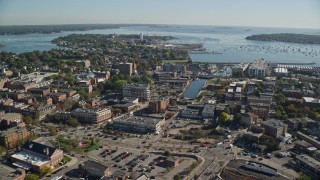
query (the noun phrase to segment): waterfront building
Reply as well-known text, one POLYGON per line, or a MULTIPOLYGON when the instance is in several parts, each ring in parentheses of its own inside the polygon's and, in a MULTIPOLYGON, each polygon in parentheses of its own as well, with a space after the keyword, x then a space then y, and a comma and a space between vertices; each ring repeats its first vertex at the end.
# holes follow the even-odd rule
POLYGON ((249 66, 247 70, 247 72, 248 76, 253 77, 261 77, 268 76, 269 74, 269 62, 265 60, 261 59, 262 60, 256 60, 251 64, 249 66))

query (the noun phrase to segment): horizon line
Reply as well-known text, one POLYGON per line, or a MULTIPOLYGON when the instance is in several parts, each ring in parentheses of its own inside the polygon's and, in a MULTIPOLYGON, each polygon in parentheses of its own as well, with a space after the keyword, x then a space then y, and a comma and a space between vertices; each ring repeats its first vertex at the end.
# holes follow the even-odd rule
POLYGON ((141 25, 139 26, 146 25, 163 25, 167 26, 169 25, 174 26, 172 25, 179 26, 219 26, 238 27, 245 27, 264 28, 279 28, 298 29, 309 29, 320 30, 320 27, 295 27, 289 26, 291 27, 285 26, 268 26, 250 25, 230 25, 212 24, 176 24, 170 23, 166 24, 158 23, 63 23, 61 24, 10 24, 0 25, 0 27, 11 26, 49 26, 68 25, 141 25))

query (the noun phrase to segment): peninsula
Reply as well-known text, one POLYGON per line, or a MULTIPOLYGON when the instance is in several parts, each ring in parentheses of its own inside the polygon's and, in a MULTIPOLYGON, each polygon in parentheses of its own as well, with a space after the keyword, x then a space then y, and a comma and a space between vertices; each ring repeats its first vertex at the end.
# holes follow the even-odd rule
POLYGON ((263 34, 247 36, 245 39, 249 40, 262 41, 269 41, 284 42, 291 43, 310 44, 320 44, 320 35, 312 35, 302 34, 284 33, 278 33, 276 34, 263 34))

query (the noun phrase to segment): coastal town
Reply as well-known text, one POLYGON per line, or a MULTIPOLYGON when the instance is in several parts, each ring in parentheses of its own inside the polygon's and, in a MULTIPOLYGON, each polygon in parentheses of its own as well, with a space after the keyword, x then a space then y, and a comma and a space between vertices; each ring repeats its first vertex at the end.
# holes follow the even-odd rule
POLYGON ((185 44, 171 43, 176 38, 169 36, 146 35, 141 33, 130 35, 71 34, 51 41, 61 48, 47 51, 36 51, 17 54, 0 51, 0 179, 22 180, 97 179, 113 180, 184 179, 210 180, 215 179, 320 179, 320 68, 313 62, 289 63, 278 63, 274 60, 261 58, 239 63, 210 63, 192 62, 189 53, 208 53, 201 44, 185 44))

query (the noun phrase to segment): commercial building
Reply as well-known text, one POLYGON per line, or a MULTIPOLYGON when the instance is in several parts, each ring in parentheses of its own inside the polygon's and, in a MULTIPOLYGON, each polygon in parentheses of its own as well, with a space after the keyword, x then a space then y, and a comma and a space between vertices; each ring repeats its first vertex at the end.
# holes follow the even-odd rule
POLYGON ((209 104, 205 104, 203 109, 202 111, 202 115, 203 119, 214 119, 215 111, 216 107, 215 109, 215 105, 209 104))
POLYGON ((26 170, 31 170, 31 169, 35 171, 40 172, 40 169, 47 166, 52 167, 53 167, 59 164, 59 163, 63 158, 63 151, 47 145, 32 141, 28 141, 21 147, 21 151, 16 153, 11 156, 11 159, 14 165, 18 167, 22 168, 26 170))
POLYGON ((128 84, 124 85, 122 90, 122 94, 124 98, 127 97, 133 97, 138 98, 140 102, 150 101, 150 89, 148 84, 141 84, 131 83, 133 84, 128 84))
POLYGON ((164 113, 169 104, 169 99, 162 98, 160 99, 152 99, 149 103, 149 111, 152 113, 164 113))
POLYGON ((27 139, 29 137, 30 133, 25 127, 12 127, 14 128, 10 128, 4 131, 1 131, 0 136, 0 144, 4 146, 8 149, 11 149, 16 148, 17 145, 24 143, 27 139))
POLYGON ((281 136, 285 136, 285 133, 287 133, 287 128, 288 126, 280 121, 275 119, 270 119, 261 123, 261 126, 265 128, 265 134, 269 135, 270 136, 275 138, 279 138, 281 136))
POLYGON ((72 111, 71 111, 70 115, 76 118, 79 122, 93 124, 98 124, 104 122, 112 117, 112 113, 110 108, 96 109, 83 109, 79 108, 72 111))
POLYGON ((133 72, 133 64, 131 63, 120 63, 119 66, 119 70, 121 74, 127 75, 131 76, 133 72))
POLYGON ((123 131, 133 133, 144 134, 151 133, 155 133, 160 132, 161 128, 164 123, 165 119, 163 118, 156 118, 137 116, 131 116, 123 118, 114 120, 113 122, 107 125, 107 128, 115 130, 123 131))
POLYGON ((261 77, 268 76, 269 74, 269 62, 265 60, 261 59, 262 60, 255 60, 252 64, 251 63, 247 69, 248 75, 248 76, 253 77, 261 77))
POLYGON ((112 175, 111 174, 111 172, 108 166, 105 165, 95 161, 91 160, 88 160, 79 164, 79 172, 82 172, 80 173, 88 175, 92 178, 101 179, 104 177, 112 175))

